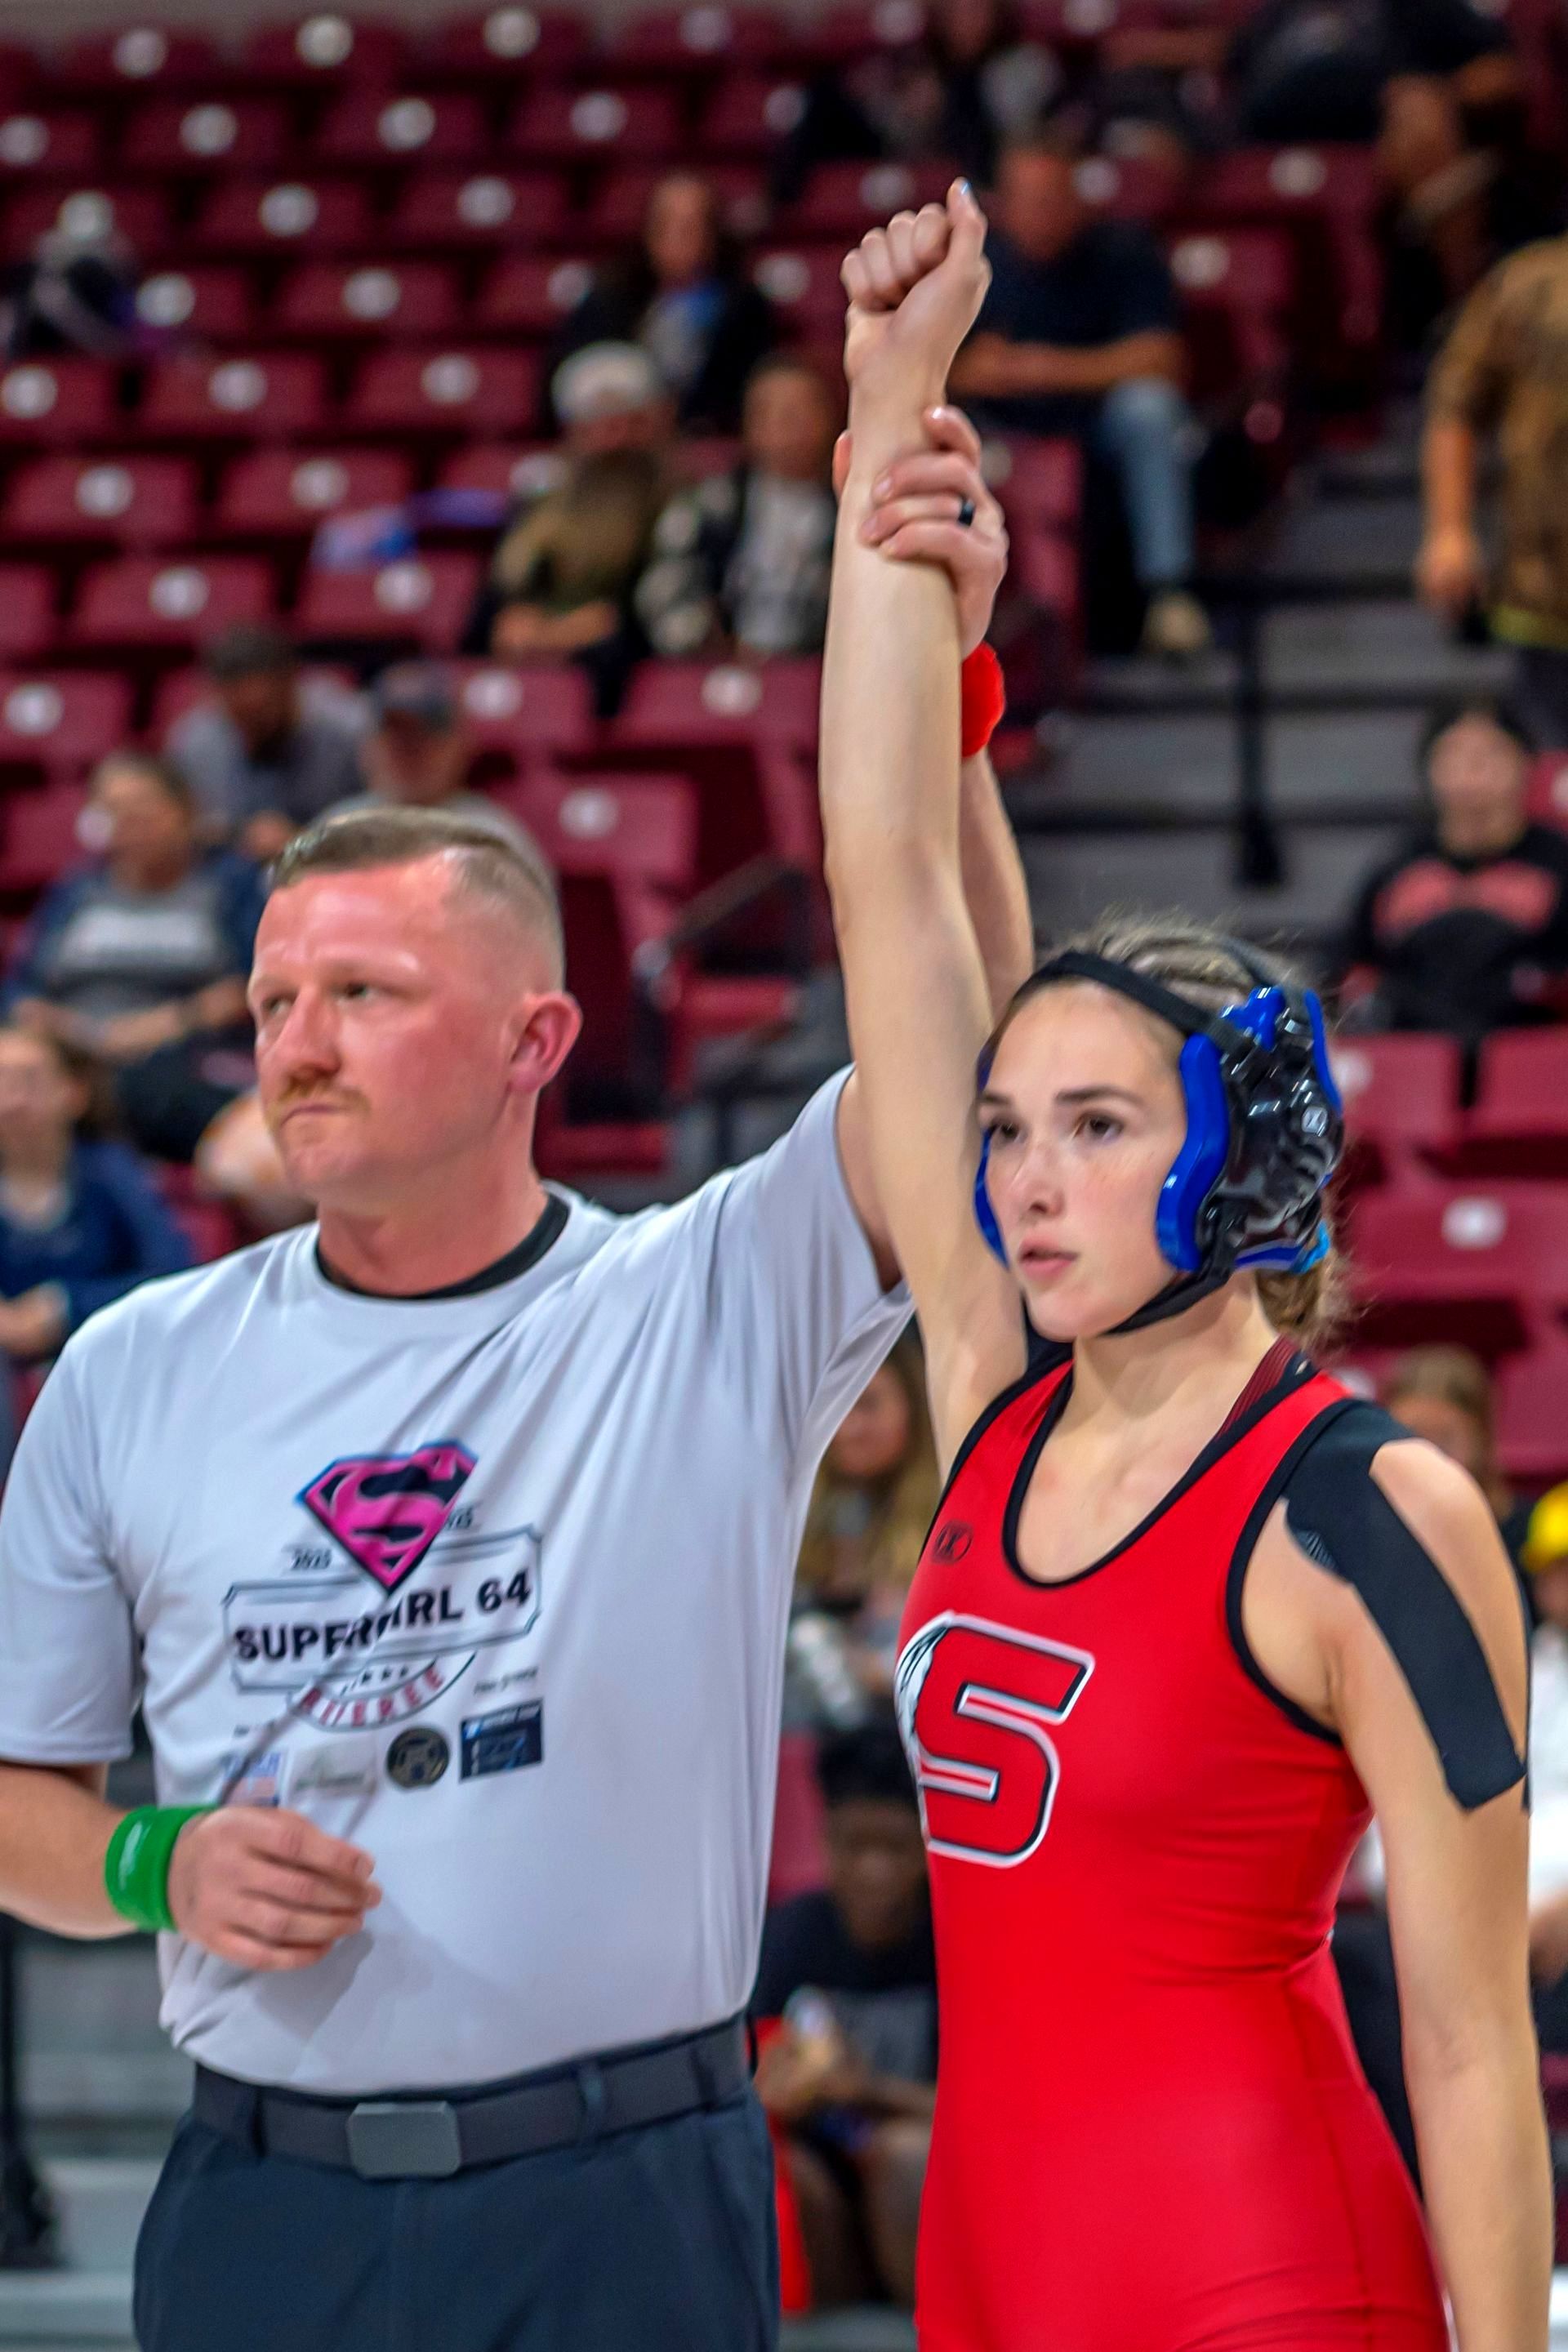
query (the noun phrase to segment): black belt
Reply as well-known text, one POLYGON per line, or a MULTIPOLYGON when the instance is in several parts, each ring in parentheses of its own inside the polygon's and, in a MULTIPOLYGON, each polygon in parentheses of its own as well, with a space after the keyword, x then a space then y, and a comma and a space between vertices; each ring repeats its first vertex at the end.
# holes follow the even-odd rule
POLYGON ((248 2084, 197 2065, 194 2102, 195 2118, 252 2151, 356 2172, 367 2180, 447 2177, 468 2168, 557 2148, 723 2104, 742 2094, 752 2075, 744 2021, 734 2020, 692 2036, 613 2052, 442 2095, 415 2093, 354 2100, 324 2098, 248 2084))

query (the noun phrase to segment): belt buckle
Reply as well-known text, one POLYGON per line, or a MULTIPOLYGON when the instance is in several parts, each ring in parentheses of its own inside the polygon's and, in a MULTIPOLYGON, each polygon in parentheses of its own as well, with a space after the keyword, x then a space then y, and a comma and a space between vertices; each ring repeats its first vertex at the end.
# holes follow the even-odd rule
POLYGON ((450 2177, 461 2168, 461 2150, 457 2112, 450 2101, 425 2102, 361 2102, 351 2110, 346 2120, 347 2143, 353 2169, 363 2179, 450 2177))

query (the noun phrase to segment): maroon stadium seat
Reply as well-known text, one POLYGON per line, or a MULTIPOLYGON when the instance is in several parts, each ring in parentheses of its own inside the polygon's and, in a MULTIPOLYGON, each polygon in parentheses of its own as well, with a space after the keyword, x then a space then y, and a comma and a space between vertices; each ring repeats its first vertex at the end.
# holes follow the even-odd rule
POLYGON ((773 1841, 767 1891, 770 1905, 820 1889, 826 1884, 825 1807, 816 1770, 816 1742, 810 1733, 786 1732, 781 1737, 773 1841))
POLYGON ((214 529, 224 535, 298 538, 312 533, 328 516, 402 503, 413 486, 413 468, 405 457, 391 450, 314 450, 275 448, 253 451, 235 459, 224 472, 214 512, 214 529))
POLYGON ((408 54, 406 37, 391 24, 353 19, 332 11, 311 14, 294 23, 260 26, 252 33, 243 50, 245 71, 258 81, 301 87, 365 84, 384 85, 395 79, 405 64, 408 54))
POLYGON ((121 151, 124 163, 135 171, 187 172, 235 168, 268 170, 278 165, 290 144, 290 124, 283 106, 265 100, 192 100, 159 99, 138 110, 126 128, 121 151))
MULTIPOLYGON (((192 709, 213 701, 212 680, 201 667, 169 668, 155 683, 148 737, 153 743, 164 744, 174 726, 192 709)), ((354 672, 342 667, 313 664, 301 665, 298 675, 302 690, 308 695, 313 685, 320 684, 340 698, 354 692, 354 672)))
POLYGON ((273 353, 212 359, 174 357, 158 363, 149 373, 138 424, 145 434, 161 438, 194 436, 237 439, 274 439, 321 432, 327 407, 323 363, 314 355, 273 353))
POLYGON ((479 557, 447 551, 399 558, 374 571, 310 571, 302 586, 295 618, 297 633, 307 639, 379 643, 414 641, 428 652, 448 652, 456 646, 474 604, 481 569, 479 557))
POLYGON ((129 682, 119 675, 76 671, 43 671, 29 669, 0 673, 0 766, 10 772, 20 767, 68 777, 87 768, 128 739, 133 698, 129 682))
POLYGON ((480 14, 448 19, 434 27, 420 49, 421 68, 484 87, 510 73, 557 74, 575 65, 587 50, 590 36, 586 17, 561 8, 538 9, 500 0, 500 4, 480 14))
POLYGON ((480 155, 490 143, 490 129, 479 99, 460 92, 391 93, 378 87, 345 93, 333 107, 318 134, 319 152, 330 163, 362 166, 402 163, 457 162, 480 155))
POLYGON ((821 672, 818 661, 805 657, 744 665, 731 662, 659 661, 641 664, 634 675, 616 731, 622 741, 730 742, 739 737, 770 739, 810 751, 816 742, 821 672))
POLYGON ((378 240, 367 191, 362 180, 341 180, 242 178, 216 184, 199 214, 193 234, 195 246, 204 252, 244 254, 331 253, 374 247, 378 240))
POLYGON ((0 115, 0 181, 62 174, 82 175, 90 173, 99 156, 99 129, 91 115, 75 111, 35 111, 22 108, 0 115))
POLYGON ((1067 528, 1077 524, 1082 503, 1082 457, 1076 442, 1024 436, 989 436, 983 445, 982 462, 985 479, 1008 515, 1035 525, 1067 528))
MULTIPOLYGON (((634 239, 644 221, 653 191, 665 173, 660 167, 645 164, 610 170, 584 220, 584 230, 596 241, 620 244, 634 239)), ((764 174, 759 167, 728 163, 704 168, 703 176, 715 194, 724 224, 739 238, 752 236, 765 215, 764 174)))
POLYGON ((104 437, 120 423, 116 410, 116 372, 106 362, 82 358, 17 362, 0 373, 0 442, 59 441, 76 443, 104 437))
POLYGON ((1505 1475, 1528 1487, 1541 1487, 1568 1478, 1568 1348, 1556 1334, 1525 1354, 1506 1359, 1495 1369, 1494 1415, 1499 1465, 1505 1475))
POLYGON ((510 500, 534 497, 560 485, 566 463, 559 442, 527 444, 476 443, 451 453, 441 465, 438 479, 442 488, 484 491, 510 500))
POLYGON ((54 782, 41 791, 8 793, 0 800, 0 894, 13 898, 35 896, 84 860, 85 854, 76 830, 88 795, 79 784, 54 782))
POLYGON ((795 870, 815 874, 820 863, 820 845, 812 751, 816 735, 816 664, 784 661, 753 667, 718 662, 646 661, 635 671, 622 711, 606 734, 617 765, 638 762, 689 773, 700 789, 700 866, 703 884, 724 877, 757 856, 776 858, 795 870))
POLYGON ((868 228, 883 224, 892 212, 942 199, 952 175, 946 165, 857 162, 819 165, 800 199, 786 210, 782 225, 787 235, 804 241, 859 238, 868 228))
POLYGON ((518 254, 502 258, 484 282, 474 311, 475 323, 484 329, 541 338, 551 336, 588 289, 592 280, 592 268, 584 259, 518 254))
POLYGON ((1294 241, 1283 230, 1245 229, 1187 233, 1172 243, 1169 258, 1183 302, 1197 393, 1224 400, 1268 377, 1283 378, 1290 358, 1290 330, 1295 303, 1297 256, 1294 241))
POLYGON ((772 247, 758 254, 752 269, 754 281, 768 299, 786 333, 814 338, 842 332, 846 299, 839 274, 844 252, 839 242, 812 247, 772 247))
POLYGON ((1358 1311, 1357 1336, 1370 1346, 1408 1346, 1445 1340, 1462 1341, 1489 1359, 1521 1349, 1543 1322, 1545 1309, 1568 1298, 1568 1226, 1560 1189, 1517 1183, 1456 1185, 1425 1184, 1367 1192, 1356 1205, 1351 1269, 1358 1311))
POLYGON ((682 136, 679 110, 673 93, 659 89, 606 88, 581 90, 546 85, 526 99, 509 136, 511 151, 527 160, 632 162, 666 161, 679 152, 682 136))
POLYGON ((565 187, 555 174, 514 170, 419 173, 409 175, 395 204, 385 238, 389 247, 460 252, 476 247, 546 245, 561 229, 567 213, 565 187))
POLYGON ((679 776, 604 774, 563 775, 541 771, 496 796, 529 828, 554 872, 606 871, 626 883, 665 892, 674 900, 690 895, 696 875, 697 809, 692 786, 679 776))
POLYGON ((0 659, 7 662, 31 657, 52 646, 57 635, 55 606, 55 575, 49 567, 42 564, 0 563, 0 659))
POLYGON ((765 64, 780 54, 786 42, 782 26, 767 10, 749 5, 731 7, 718 0, 692 0, 692 5, 640 12, 619 26, 613 37, 611 59, 615 70, 675 76, 698 70, 731 72, 746 64, 765 64))
POLYGON ((373 355, 363 365, 348 404, 347 420, 356 431, 453 436, 524 429, 536 412, 539 368, 532 354, 482 350, 423 352, 393 349, 373 355))
POLYGON ((222 64, 214 42, 200 33, 142 24, 120 30, 85 36, 71 42, 51 69, 51 79, 59 86, 97 95, 156 91, 209 85, 221 77, 222 64))
POLYGON ((449 670, 468 729, 480 751, 496 751, 512 755, 521 766, 539 759, 588 756, 598 734, 587 674, 572 663, 505 666, 481 659, 452 663, 449 670))
POLYGON ((130 185, 60 187, 30 185, 16 193, 6 209, 5 227, 7 250, 26 253, 42 236, 59 228, 85 237, 115 231, 122 235, 142 261, 163 250, 170 239, 171 217, 166 198, 160 191, 142 183, 130 185))
POLYGON ((136 310, 143 326, 167 335, 172 341, 222 341, 254 340, 258 331, 257 305, 250 278, 243 268, 219 265, 162 271, 143 279, 137 291, 136 310))
POLYGON ((1079 192, 1091 217, 1157 222, 1168 215, 1183 184, 1179 175, 1168 165, 1146 159, 1114 159, 1097 155, 1085 159, 1074 174, 1079 192))
POLYGON ((1494 1031, 1481 1047, 1476 1102, 1465 1120, 1462 1168, 1500 1176, 1568 1177, 1568 1029, 1544 1028, 1494 1031))
POLYGON ((1458 1137, 1461 1058, 1458 1041, 1443 1034, 1352 1034, 1335 1040, 1331 1060, 1343 1099, 1351 1173, 1383 1180, 1403 1166, 1450 1153, 1458 1137))
POLYGON ((198 503, 195 468, 185 459, 171 457, 84 457, 61 455, 37 459, 18 469, 7 485, 0 527, 9 538, 50 541, 110 541, 130 547, 158 545, 191 537, 196 528, 198 503))
POLYGON ((1568 828, 1568 750, 1542 752, 1531 765, 1529 787, 1529 814, 1538 821, 1562 829, 1568 828))
POLYGON ((226 555, 204 559, 164 562, 146 557, 126 558, 99 565, 85 575, 68 633, 74 643, 85 646, 117 646, 150 651, 203 643, 237 623, 269 620, 276 610, 271 567, 258 557, 226 555))
POLYGON ((805 90, 799 81, 778 76, 734 74, 723 78, 702 115, 697 142, 706 155, 757 157, 783 140, 800 121, 805 107, 805 90))
POLYGON ((809 27, 809 37, 814 54, 826 60, 841 61, 884 50, 900 50, 920 38, 925 28, 926 14, 919 0, 846 0, 846 4, 831 6, 809 27))
POLYGON ((1370 148, 1322 145, 1279 149, 1245 148, 1215 157, 1182 188, 1180 209, 1184 225, 1227 229, 1249 225, 1288 232, 1297 241, 1299 280, 1307 301, 1307 357, 1315 362, 1337 350, 1353 356, 1376 345, 1382 325, 1382 274, 1373 234, 1380 199, 1376 161, 1370 148), (1323 350, 1310 340, 1314 333, 1322 340, 1323 350))
POLYGON ((450 334, 463 314, 453 278, 439 264, 420 261, 384 263, 350 264, 331 262, 306 263, 290 275, 279 293, 273 315, 274 327, 291 335, 334 339, 450 334))

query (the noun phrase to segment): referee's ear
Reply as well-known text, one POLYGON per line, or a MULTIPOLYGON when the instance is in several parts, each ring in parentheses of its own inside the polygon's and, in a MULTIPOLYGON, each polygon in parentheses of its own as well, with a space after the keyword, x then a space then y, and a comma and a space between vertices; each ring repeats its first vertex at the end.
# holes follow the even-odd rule
POLYGON ((514 1020, 510 1056, 511 1083, 518 1094, 535 1097, 552 1081, 564 1065, 581 1032, 584 1017, 578 1001, 564 989, 529 994, 521 999, 514 1020))

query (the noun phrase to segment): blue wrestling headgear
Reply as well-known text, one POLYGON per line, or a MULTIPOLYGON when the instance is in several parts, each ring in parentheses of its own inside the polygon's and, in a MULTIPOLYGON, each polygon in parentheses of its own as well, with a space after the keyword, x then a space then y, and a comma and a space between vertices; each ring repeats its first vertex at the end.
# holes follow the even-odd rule
MULTIPOLYGON (((1301 1274, 1321 1261, 1330 1246, 1321 1198, 1341 1158, 1343 1140, 1342 1104, 1329 1063, 1321 1003, 1313 991, 1276 982, 1237 942, 1225 944, 1257 984, 1244 1003, 1212 1013, 1125 963, 1090 953, 1067 952, 1047 961, 1026 983, 1016 1002, 1057 980, 1090 980, 1124 994, 1184 1034, 1179 1066, 1187 1108, 1187 1134, 1162 1188, 1156 1209, 1156 1239, 1178 1278, 1116 1329, 1126 1332, 1180 1312, 1218 1288, 1239 1268, 1301 1274)), ((984 1239, 1005 1263, 1005 1254, 986 1189, 989 1137, 983 1143, 973 1195, 984 1239)), ((978 1075, 983 1088, 990 1073, 988 1055, 978 1075)))

